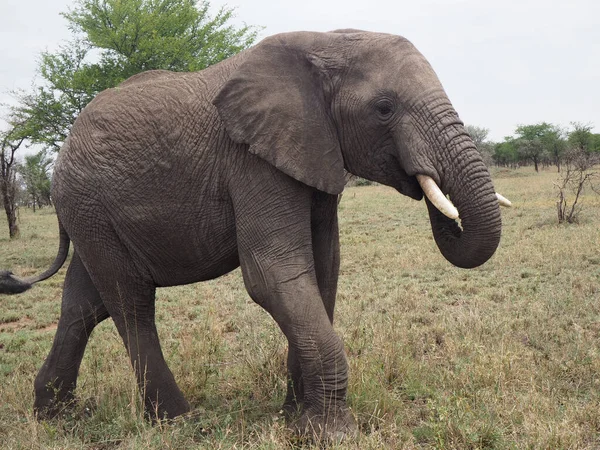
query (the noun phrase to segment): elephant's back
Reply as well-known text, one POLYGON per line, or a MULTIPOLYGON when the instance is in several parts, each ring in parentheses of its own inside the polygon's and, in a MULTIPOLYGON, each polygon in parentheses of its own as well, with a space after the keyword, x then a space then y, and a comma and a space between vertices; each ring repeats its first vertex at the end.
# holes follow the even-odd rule
POLYGON ((140 177, 143 173, 161 170, 186 171, 189 167, 189 159, 201 157, 202 152, 211 152, 209 138, 214 132, 214 108, 210 102, 205 84, 194 74, 182 74, 164 71, 146 72, 128 80, 119 86, 102 92, 83 110, 73 126, 68 140, 61 151, 61 165, 70 172, 79 173, 89 183, 105 183, 110 181, 114 187, 140 177))

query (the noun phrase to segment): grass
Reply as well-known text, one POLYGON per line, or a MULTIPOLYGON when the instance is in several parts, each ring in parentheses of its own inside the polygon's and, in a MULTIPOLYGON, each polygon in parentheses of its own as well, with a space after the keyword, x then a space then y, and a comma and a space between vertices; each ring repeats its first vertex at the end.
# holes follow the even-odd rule
MULTIPOLYGON (((346 189, 340 207, 342 262, 335 328, 344 340, 350 366, 349 403, 362 431, 358 439, 333 448, 366 449, 598 449, 600 440, 600 197, 587 195, 580 225, 557 226, 552 172, 533 173, 531 167, 515 171, 495 170, 494 178, 497 190, 512 200, 515 208, 503 210, 503 239, 495 256, 482 267, 468 271, 454 268, 442 258, 433 241, 424 204, 406 198, 381 185, 346 189)), ((158 290, 157 300, 158 327, 166 357, 182 389, 199 414, 197 419, 153 426, 144 420, 134 377, 120 338, 109 319, 94 331, 81 368, 78 391, 81 407, 72 417, 37 423, 32 414, 34 378, 49 349, 59 314, 63 268, 59 275, 18 296, 0 298, 0 448, 81 448, 90 449, 185 448, 290 449, 300 447, 287 432, 279 410, 285 394, 285 341, 271 318, 247 297, 238 271, 211 282, 158 290)), ((53 261, 57 245, 57 224, 52 211, 21 211, 21 240, 9 241, 5 227, 0 228, 0 266, 24 275, 38 273, 53 261)))

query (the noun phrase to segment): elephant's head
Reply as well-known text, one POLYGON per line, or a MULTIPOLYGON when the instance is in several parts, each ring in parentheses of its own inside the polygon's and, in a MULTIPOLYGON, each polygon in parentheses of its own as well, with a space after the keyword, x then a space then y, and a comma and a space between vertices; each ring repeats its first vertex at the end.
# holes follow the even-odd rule
POLYGON ((331 33, 297 32, 270 37, 240 56, 240 62, 213 101, 233 141, 249 145, 249 151, 268 161, 287 174, 306 184, 332 194, 339 194, 344 188, 344 168, 353 174, 394 187, 400 192, 415 199, 421 199, 425 190, 434 237, 443 255, 453 264, 467 268, 481 265, 492 256, 500 240, 501 222, 498 201, 487 169, 429 63, 408 40, 398 36, 347 30, 331 33), (445 198, 449 196, 459 212, 445 198), (461 226, 454 219, 459 215, 461 226))

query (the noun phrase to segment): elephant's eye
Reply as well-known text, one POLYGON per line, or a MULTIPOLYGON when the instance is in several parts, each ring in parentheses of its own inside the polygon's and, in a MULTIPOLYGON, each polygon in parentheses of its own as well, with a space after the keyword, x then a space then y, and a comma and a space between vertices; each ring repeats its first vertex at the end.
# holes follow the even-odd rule
POLYGON ((394 110, 394 105, 392 101, 388 99, 383 99, 375 102, 375 108, 379 116, 384 119, 388 119, 393 114, 394 110))

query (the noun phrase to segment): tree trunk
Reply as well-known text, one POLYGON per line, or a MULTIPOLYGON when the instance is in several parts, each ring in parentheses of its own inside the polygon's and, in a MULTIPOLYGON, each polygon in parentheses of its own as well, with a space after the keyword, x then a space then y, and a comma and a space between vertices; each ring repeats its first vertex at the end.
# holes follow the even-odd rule
POLYGON ((16 178, 15 172, 16 168, 15 153, 23 143, 26 137, 17 137, 15 141, 10 140, 11 132, 3 134, 0 144, 0 194, 7 217, 9 229, 9 235, 11 239, 18 238, 20 233, 17 221, 17 212, 18 208, 16 202, 17 193, 16 178))
POLYGON ((19 228, 17 222, 17 207, 15 203, 14 195, 11 195, 12 186, 5 180, 0 180, 0 188, 4 207, 7 218, 9 230, 9 236, 11 239, 18 238, 20 233, 19 228))

